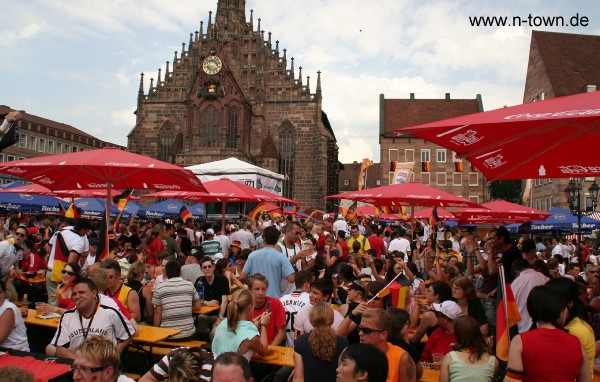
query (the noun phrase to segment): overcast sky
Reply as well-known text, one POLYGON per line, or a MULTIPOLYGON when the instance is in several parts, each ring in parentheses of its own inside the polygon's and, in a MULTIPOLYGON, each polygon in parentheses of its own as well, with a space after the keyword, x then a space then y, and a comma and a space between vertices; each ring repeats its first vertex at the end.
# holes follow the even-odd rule
MULTIPOLYGON (((482 95, 485 110, 522 103, 522 98, 532 29, 585 34, 600 34, 600 3, 594 0, 562 1, 522 1, 304 0, 248 0, 246 6, 247 20, 253 8, 255 24, 261 18, 261 29, 272 32, 272 40, 280 40, 280 50, 287 49, 288 58, 294 57, 296 69, 302 65, 304 78, 309 74, 313 93, 318 70, 322 71, 323 109, 328 115, 340 147, 340 161, 346 163, 368 157, 378 162, 379 93, 388 98, 408 98, 411 91, 418 98, 442 98, 447 91, 454 98, 474 98, 478 93, 482 95), (532 27, 526 25, 501 27, 472 27, 468 16, 520 16, 525 19, 529 16, 562 16, 567 23, 575 15, 588 17, 588 26, 532 27)), ((0 0, 3 17, 0 26, 0 103, 36 115, 71 125, 107 141, 127 145, 127 134, 133 127, 140 72, 146 73, 146 88, 159 67, 163 67, 199 27, 201 19, 206 27, 209 11, 216 11, 217 0, 19 0, 0 0)))

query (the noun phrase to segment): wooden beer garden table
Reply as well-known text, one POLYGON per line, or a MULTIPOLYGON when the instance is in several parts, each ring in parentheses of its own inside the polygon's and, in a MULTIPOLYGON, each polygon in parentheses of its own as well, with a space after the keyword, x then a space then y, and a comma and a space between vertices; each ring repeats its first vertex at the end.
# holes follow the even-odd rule
POLYGON ((206 315, 214 312, 219 310, 220 308, 220 306, 207 306, 205 305, 200 308, 201 309, 196 309, 192 310, 192 313, 198 315, 196 314, 201 314, 206 315))
POLYGON ((294 349, 286 347, 279 346, 275 346, 269 345, 269 351, 266 357, 262 357, 255 352, 251 360, 253 362, 261 363, 279 366, 285 366, 294 367, 294 349))
MULTIPOLYGON (((133 337, 131 341, 149 344, 153 344, 164 340, 173 335, 175 335, 181 332, 179 329, 164 328, 144 325, 139 325, 140 329, 140 333, 133 337)), ((27 318, 23 318, 26 324, 40 326, 57 329, 60 318, 53 318, 45 319, 37 317, 38 313, 35 309, 29 309, 27 318)))

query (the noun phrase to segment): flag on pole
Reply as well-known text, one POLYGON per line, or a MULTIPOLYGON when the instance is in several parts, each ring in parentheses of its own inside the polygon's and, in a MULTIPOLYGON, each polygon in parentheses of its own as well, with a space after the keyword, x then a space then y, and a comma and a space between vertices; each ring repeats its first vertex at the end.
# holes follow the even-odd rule
POLYGON ((127 189, 122 192, 122 193, 118 195, 113 198, 113 202, 115 206, 118 210, 122 212, 125 208, 127 203, 130 199, 133 191, 133 189, 127 189))
POLYGON ((183 205, 180 210, 180 216, 183 222, 190 218, 194 218, 192 214, 187 207, 188 206, 183 205))
POLYGON ((428 161, 423 161, 422 164, 422 172, 430 172, 431 170, 430 162, 428 161))
POLYGON ((440 219, 437 210, 437 206, 435 206, 432 210, 431 216, 430 216, 429 220, 429 224, 432 228, 432 230, 435 225, 440 219))
POLYGON ((357 216, 357 210, 356 212, 357 206, 357 201, 354 201, 349 207, 344 215, 347 221, 352 222, 356 220, 357 216))
POLYGON ((361 165, 361 168, 358 179, 358 189, 359 191, 363 189, 366 185, 366 183, 367 171, 368 167, 375 165, 374 164, 370 159, 366 158, 364 158, 361 165))
POLYGON ((522 199, 524 205, 525 204, 526 205, 531 195, 531 192, 533 184, 533 180, 531 179, 527 179, 525 185, 524 191, 522 199))
POLYGON ((496 356, 503 361, 507 361, 510 343, 510 338, 509 329, 517 324, 520 320, 520 315, 516 301, 510 285, 505 282, 504 269, 501 264, 499 267, 499 284, 502 297, 497 307, 496 318, 496 356))
POLYGON ((253 209, 248 214, 252 221, 255 221, 258 217, 263 211, 267 210, 267 206, 265 202, 261 202, 253 209))
POLYGON ((60 211, 60 215, 66 217, 64 218, 77 219, 81 217, 80 210, 76 207, 74 203, 71 203, 67 209, 64 208, 62 204, 59 203, 60 211))

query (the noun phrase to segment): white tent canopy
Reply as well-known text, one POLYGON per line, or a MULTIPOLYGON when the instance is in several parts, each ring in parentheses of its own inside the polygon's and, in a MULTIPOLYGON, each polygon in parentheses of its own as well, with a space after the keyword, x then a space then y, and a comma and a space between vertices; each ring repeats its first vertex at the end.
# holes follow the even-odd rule
POLYGON ((282 196, 282 187, 285 176, 245 162, 236 158, 231 157, 227 159, 185 167, 190 170, 203 182, 224 178, 243 183, 249 186, 265 190, 282 196))

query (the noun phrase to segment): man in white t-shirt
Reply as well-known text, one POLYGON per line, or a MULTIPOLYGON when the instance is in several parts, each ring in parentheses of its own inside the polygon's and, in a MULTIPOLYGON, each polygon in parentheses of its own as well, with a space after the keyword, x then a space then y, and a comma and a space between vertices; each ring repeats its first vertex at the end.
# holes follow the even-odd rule
POLYGON ((310 285, 313 279, 313 276, 311 272, 306 270, 307 271, 300 271, 296 273, 295 284, 296 288, 292 293, 284 295, 280 299, 286 313, 286 347, 293 347, 295 338, 294 327, 295 317, 301 308, 311 305, 309 294, 310 290, 310 285))
POLYGON ((392 252, 396 251, 400 252, 404 254, 404 261, 408 263, 408 255, 410 254, 411 250, 410 242, 405 238, 406 232, 404 228, 399 228, 399 237, 391 241, 388 247, 388 253, 392 253, 392 252))
MULTIPOLYGON (((299 310, 295 317, 294 324, 294 330, 298 336, 305 333, 309 333, 314 328, 310 322, 309 316, 313 305, 320 302, 327 302, 330 300, 334 287, 333 283, 330 279, 320 278, 322 279, 317 279, 311 284, 309 297, 310 301, 310 305, 304 307, 299 310)), ((336 332, 343 318, 337 310, 333 310, 334 316, 334 320, 331 328, 336 332)))
POLYGON ((338 214, 336 221, 333 224, 333 231, 337 236, 337 234, 340 230, 346 232, 346 236, 349 236, 350 228, 348 224, 345 220, 342 214, 338 214))
POLYGON ((132 325, 118 310, 98 303, 98 291, 92 281, 84 278, 73 287, 72 293, 76 308, 65 312, 61 318, 56 332, 51 342, 46 348, 46 354, 59 357, 74 358, 74 349, 89 336, 102 335, 108 338, 115 344, 119 352, 126 348, 134 332, 132 325))

